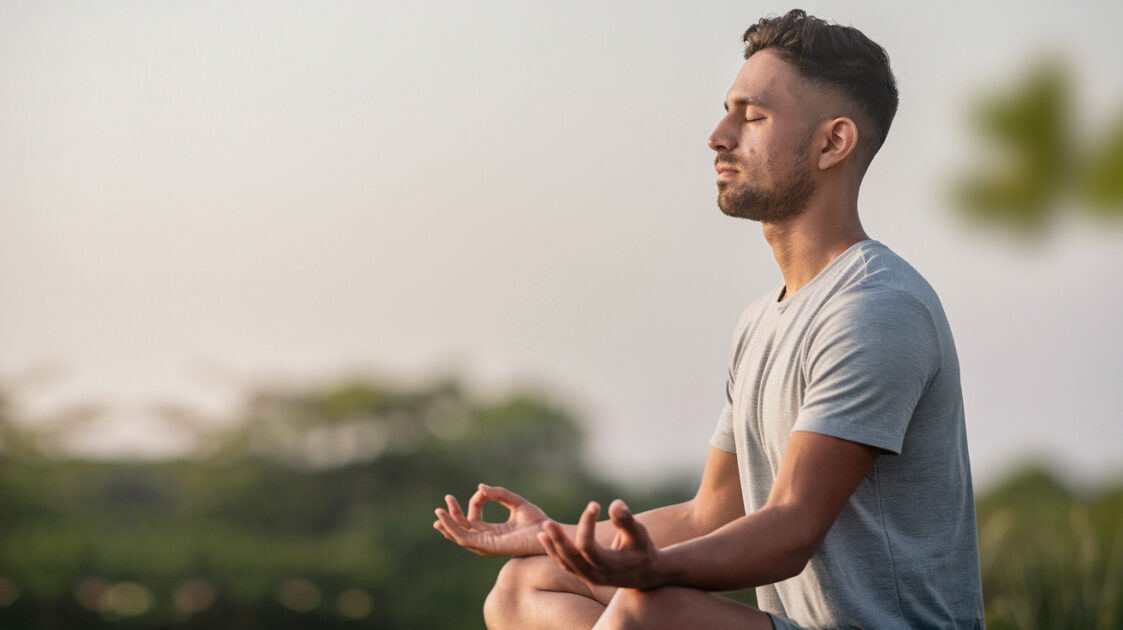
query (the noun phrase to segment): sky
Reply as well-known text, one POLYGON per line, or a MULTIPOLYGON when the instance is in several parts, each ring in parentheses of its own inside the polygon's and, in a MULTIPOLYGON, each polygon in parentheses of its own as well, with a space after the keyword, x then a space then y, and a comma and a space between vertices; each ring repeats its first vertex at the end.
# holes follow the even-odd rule
MULTIPOLYGON (((791 7, 758 2, 0 2, 0 377, 30 416, 45 418, 90 401, 103 407, 96 421, 68 432, 70 446, 88 454, 166 456, 183 451, 185 433, 159 418, 161 405, 178 404, 215 418, 227 417, 245 392, 264 382, 315 383, 360 373, 408 384, 452 374, 489 396, 529 387, 556 398, 587 423, 593 463, 620 480, 639 483, 700 471, 723 398, 732 329, 743 307, 782 281, 758 225, 725 217, 716 208, 712 154, 705 144, 741 59, 740 34, 756 19, 791 7)), ((1123 47, 1115 32, 1123 5, 1078 2, 807 3, 808 12, 862 29, 889 51, 902 101, 889 138, 866 178, 859 204, 866 230, 919 268, 940 294, 959 346, 974 474, 985 485, 1028 458, 1044 459, 1077 481, 1092 482, 1123 474, 1121 422, 1123 229, 1074 218, 1032 242, 962 221, 948 195, 950 182, 988 158, 967 121, 972 103, 1011 87, 1041 59, 1058 59, 1071 70, 1081 129, 1090 134, 1123 110, 1123 47)))

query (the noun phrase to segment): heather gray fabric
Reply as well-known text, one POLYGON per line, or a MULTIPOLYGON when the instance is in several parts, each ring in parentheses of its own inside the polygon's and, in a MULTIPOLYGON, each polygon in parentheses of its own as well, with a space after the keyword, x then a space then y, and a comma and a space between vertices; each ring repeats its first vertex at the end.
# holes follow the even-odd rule
POLYGON ((746 514, 765 505, 792 431, 811 431, 874 446, 884 451, 858 487, 805 569, 797 577, 756 589, 760 609, 805 628, 982 628, 983 624, 975 514, 967 448, 958 362, 951 332, 936 294, 914 269, 879 242, 866 240, 849 248, 800 290, 778 303, 779 289, 753 304, 742 315, 734 340, 726 402, 711 442, 714 447, 736 453, 746 514))

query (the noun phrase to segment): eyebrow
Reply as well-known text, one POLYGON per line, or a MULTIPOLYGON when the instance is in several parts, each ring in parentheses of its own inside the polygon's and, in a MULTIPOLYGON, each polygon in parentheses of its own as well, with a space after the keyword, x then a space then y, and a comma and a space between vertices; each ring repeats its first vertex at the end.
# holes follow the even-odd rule
POLYGON ((727 100, 723 105, 726 111, 729 112, 730 106, 737 107, 741 106, 748 107, 756 107, 762 109, 768 109, 768 105, 758 97, 749 96, 735 98, 730 101, 727 100))

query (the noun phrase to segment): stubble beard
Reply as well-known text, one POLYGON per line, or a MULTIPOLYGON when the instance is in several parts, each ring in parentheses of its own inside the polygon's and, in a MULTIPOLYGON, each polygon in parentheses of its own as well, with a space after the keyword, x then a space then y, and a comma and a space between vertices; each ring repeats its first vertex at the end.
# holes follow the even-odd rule
MULTIPOLYGON (((767 189, 748 184, 718 183, 718 205, 725 215, 767 223, 778 223, 796 216, 802 213, 815 188, 810 164, 805 163, 798 166, 791 176, 767 189)), ((737 161, 727 156, 718 155, 717 162, 738 165, 737 161)))

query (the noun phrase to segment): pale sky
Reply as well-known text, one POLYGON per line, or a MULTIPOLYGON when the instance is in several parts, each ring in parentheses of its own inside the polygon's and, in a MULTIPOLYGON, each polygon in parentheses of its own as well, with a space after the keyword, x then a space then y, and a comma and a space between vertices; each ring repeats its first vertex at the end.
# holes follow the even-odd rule
MULTIPOLYGON (((746 304, 782 281, 758 225, 726 218, 716 209, 712 153, 705 144, 740 61, 740 34, 756 18, 791 7, 757 2, 251 2, 0 2, 0 382, 24 383, 25 405, 38 414, 90 399, 107 406, 101 422, 71 437, 86 452, 168 454, 181 447, 177 433, 154 421, 153 405, 172 401, 221 416, 248 386, 272 379, 323 381, 358 370, 409 382, 451 372, 487 393, 530 384, 552 393, 588 423, 593 461, 616 477, 633 482, 700 469, 721 404, 733 325, 746 304)), ((1078 3, 808 3, 809 12, 858 27, 887 48, 899 83, 902 104, 888 140, 866 179, 860 205, 867 230, 923 272, 942 297, 960 349, 975 478, 985 484, 1028 455, 1045 456, 1077 479, 1093 480, 1120 473, 1123 343, 1123 230, 1075 221, 1032 245, 960 223, 946 195, 948 181, 984 159, 968 130, 967 111, 978 95, 1010 86, 1041 57, 1059 56, 1072 66, 1081 121, 1089 130, 1123 110, 1123 4, 1078 3)))

